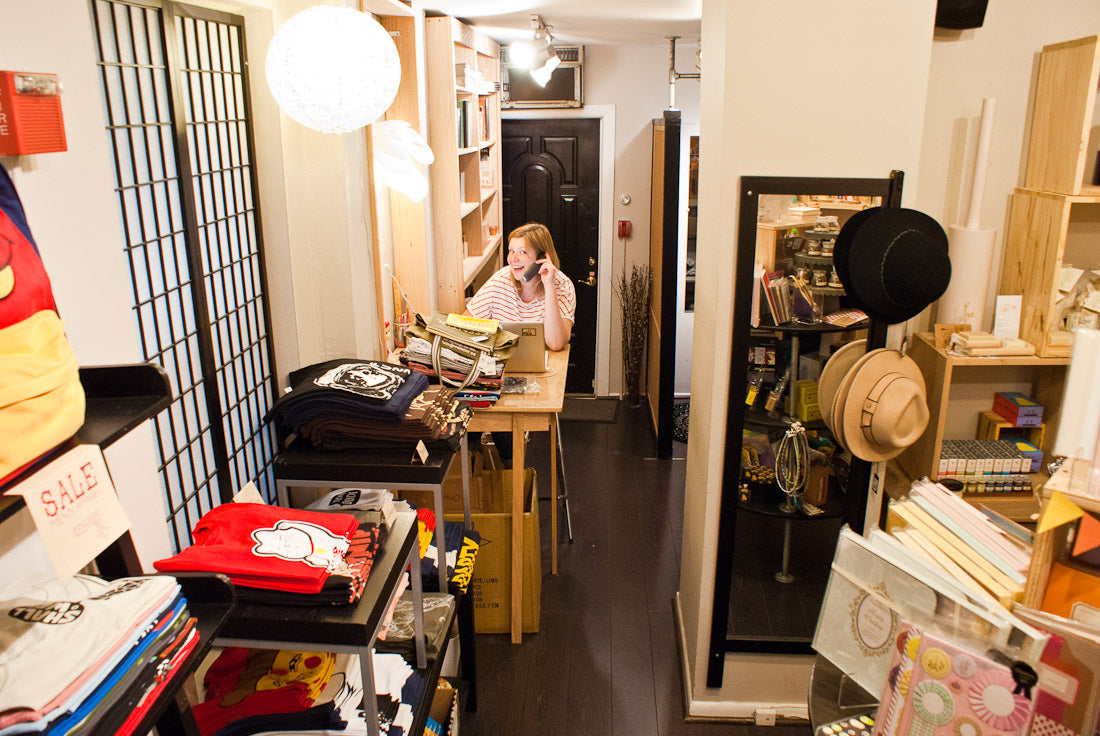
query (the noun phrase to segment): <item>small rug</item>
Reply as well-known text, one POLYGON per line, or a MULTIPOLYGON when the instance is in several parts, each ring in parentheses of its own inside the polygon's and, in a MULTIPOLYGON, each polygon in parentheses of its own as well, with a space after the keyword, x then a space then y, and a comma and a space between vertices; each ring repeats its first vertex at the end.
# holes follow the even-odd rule
POLYGON ((575 421, 605 423, 615 423, 617 416, 620 400, 612 398, 567 398, 563 401, 563 409, 560 415, 561 421, 575 421))
POLYGON ((686 402, 679 402, 674 405, 672 414, 673 418, 673 436, 676 441, 687 443, 688 439, 689 409, 690 403, 686 402))

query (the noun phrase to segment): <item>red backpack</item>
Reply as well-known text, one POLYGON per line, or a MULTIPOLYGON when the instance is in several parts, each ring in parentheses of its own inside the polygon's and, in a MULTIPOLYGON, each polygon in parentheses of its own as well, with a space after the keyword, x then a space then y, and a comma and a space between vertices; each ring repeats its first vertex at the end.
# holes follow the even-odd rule
POLYGON ((6 170, 0 164, 0 483, 4 482, 18 470, 74 435, 84 422, 85 397, 79 378, 77 361, 65 335, 64 326, 57 312, 49 280, 31 235, 19 197, 6 170))

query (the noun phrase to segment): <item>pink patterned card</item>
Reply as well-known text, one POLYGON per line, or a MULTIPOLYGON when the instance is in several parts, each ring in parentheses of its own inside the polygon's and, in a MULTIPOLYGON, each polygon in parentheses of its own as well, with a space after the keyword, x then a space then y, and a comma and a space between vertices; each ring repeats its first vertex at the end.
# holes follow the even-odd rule
POLYGON ((1018 688, 1010 668, 984 654, 974 652, 910 626, 903 629, 897 638, 894 656, 876 720, 873 736, 1025 736, 1032 721, 1038 688, 1018 688))

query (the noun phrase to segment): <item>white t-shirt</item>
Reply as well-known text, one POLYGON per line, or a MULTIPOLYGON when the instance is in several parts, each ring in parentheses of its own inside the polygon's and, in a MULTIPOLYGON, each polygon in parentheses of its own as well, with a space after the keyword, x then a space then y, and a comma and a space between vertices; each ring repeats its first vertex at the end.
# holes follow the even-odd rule
MULTIPOLYGON (((517 322, 544 321, 545 311, 545 295, 540 291, 532 302, 523 302, 520 298, 518 288, 511 274, 511 268, 507 266, 495 272, 470 300, 465 307, 471 314, 478 318, 517 322)), ((559 271, 555 271, 554 280, 558 308, 563 318, 575 322, 576 292, 570 279, 559 271)))

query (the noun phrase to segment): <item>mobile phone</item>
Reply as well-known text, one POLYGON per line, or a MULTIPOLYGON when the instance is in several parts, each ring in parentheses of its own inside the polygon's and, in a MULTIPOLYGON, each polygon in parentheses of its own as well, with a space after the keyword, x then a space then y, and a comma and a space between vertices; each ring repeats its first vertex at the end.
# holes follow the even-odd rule
POLYGON ((541 268, 541 263, 535 262, 523 273, 523 279, 528 282, 537 277, 541 268))

